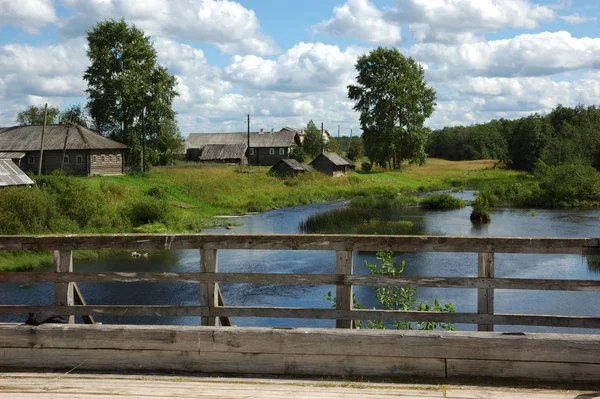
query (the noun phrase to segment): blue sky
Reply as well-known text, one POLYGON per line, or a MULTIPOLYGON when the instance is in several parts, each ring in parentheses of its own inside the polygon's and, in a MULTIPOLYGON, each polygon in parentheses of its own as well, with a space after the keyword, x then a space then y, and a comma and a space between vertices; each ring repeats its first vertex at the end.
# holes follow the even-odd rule
POLYGON ((600 4, 594 1, 466 0, 350 0, 343 1, 227 0, 0 0, 0 126, 12 125, 19 110, 46 102, 60 108, 76 103, 85 104, 83 73, 87 65, 85 33, 100 20, 123 18, 141 28, 152 38, 161 62, 177 77, 179 96, 174 104, 182 133, 244 130, 245 114, 251 113, 254 128, 279 129, 284 126, 303 126, 311 119, 334 132, 340 124, 344 134, 359 130, 358 117, 347 97, 346 86, 354 82, 356 57, 378 46, 394 46, 424 65, 428 82, 438 93, 436 110, 427 123, 433 128, 482 122, 497 118, 513 118, 537 112, 547 112, 557 105, 594 104, 600 96, 600 41, 597 33, 600 4))

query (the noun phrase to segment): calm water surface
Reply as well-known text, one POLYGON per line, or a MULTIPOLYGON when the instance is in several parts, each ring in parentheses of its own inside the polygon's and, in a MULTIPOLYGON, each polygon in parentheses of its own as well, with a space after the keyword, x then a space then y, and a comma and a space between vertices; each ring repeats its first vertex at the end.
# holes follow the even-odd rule
MULTIPOLYGON (((600 210, 545 210, 497 209, 492 212, 492 224, 474 227, 469 221, 470 207, 458 210, 444 211, 428 211, 418 208, 404 209, 404 219, 423 226, 425 233, 464 236, 503 236, 600 237, 600 210)), ((218 261, 219 272, 282 273, 335 273, 335 253, 331 251, 318 251, 220 250, 218 261)), ((79 283, 88 304, 200 305, 198 283, 79 283)), ((495 308, 498 313, 509 312, 543 314, 562 314, 598 317, 600 312, 600 292, 495 290, 495 308)), ((570 255, 541 255, 495 254, 495 273, 496 277, 567 279, 600 279, 600 270, 594 269, 585 257, 570 255)), ((231 305, 328 308, 332 305, 323 299, 328 291, 334 290, 334 286, 310 286, 221 284, 226 304, 231 305)), ((114 256, 91 262, 77 262, 74 266, 75 271, 199 271, 199 251, 194 250, 151 252, 148 258, 133 259, 126 255, 114 256)), ((308 216, 335 208, 347 206, 347 202, 336 202, 281 209, 237 219, 244 224, 232 230, 216 229, 205 231, 224 233, 298 233, 299 223, 308 216)), ((405 274, 427 276, 461 276, 472 277, 477 275, 477 254, 451 253, 398 254, 398 258, 406 260, 405 274)), ((0 304, 51 304, 53 300, 52 284, 3 284, 0 288, 0 304)), ((431 302, 437 298, 443 303, 452 302, 458 312, 476 312, 476 289, 436 289, 418 288, 417 295, 420 301, 431 302)), ((314 327, 334 327, 334 321, 298 319, 235 318, 234 323, 241 326, 314 327)), ((108 323, 200 324, 198 317, 97 317, 101 321, 108 323)), ((374 291, 371 287, 354 287, 360 302, 367 307, 376 307, 374 291)), ((355 274, 369 274, 364 261, 376 261, 373 253, 354 253, 355 274)), ((592 332, 591 330, 553 329, 538 327, 498 326, 496 330, 517 331, 592 332)), ((468 199, 472 197, 471 191, 455 195, 468 199)), ((25 317, 11 317, 2 321, 23 321, 25 317)), ((459 329, 475 329, 473 325, 459 325, 459 329)))

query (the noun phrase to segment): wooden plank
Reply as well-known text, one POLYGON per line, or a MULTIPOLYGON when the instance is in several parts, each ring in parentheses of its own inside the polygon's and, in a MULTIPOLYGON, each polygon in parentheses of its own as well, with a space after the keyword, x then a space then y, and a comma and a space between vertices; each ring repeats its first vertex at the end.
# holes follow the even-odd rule
POLYGON ((142 369, 146 371, 178 371, 212 373, 231 373, 303 376, 312 375, 351 376, 383 376, 394 377, 412 375, 439 377, 445 377, 445 361, 441 359, 407 358, 402 357, 388 358, 382 363, 381 358, 367 355, 357 356, 333 355, 290 355, 270 354, 231 353, 196 351, 175 351, 86 349, 6 348, 1 350, 0 367, 9 367, 14 370, 19 369, 71 369, 76 366, 78 370, 134 371, 142 369))
MULTIPOLYGON (((217 283, 207 283, 203 282, 200 284, 201 296, 201 305, 208 308, 210 315, 201 317, 201 325, 212 326, 218 325, 218 319, 214 316, 213 311, 214 307, 218 306, 218 295, 216 294, 219 290, 217 283)), ((217 273, 217 249, 210 249, 202 248, 200 251, 200 271, 206 273, 217 273)))
MULTIPOLYGON (((233 326, 231 319, 228 317, 220 317, 219 319, 221 323, 222 326, 229 326, 227 327, 233 326)), ((225 304, 222 292, 220 288, 221 287, 217 287, 218 299, 218 306, 225 306, 225 304)))
MULTIPOLYGON (((353 274, 353 251, 336 251, 336 272, 338 275, 349 276, 353 274)), ((352 310, 353 306, 353 293, 352 286, 336 285, 336 310, 352 310)), ((352 328, 353 324, 353 320, 343 319, 336 319, 336 328, 352 328)))
POLYGON ((30 236, 0 236, 0 250, 7 242, 13 247, 21 241, 22 249, 31 250, 117 249, 141 250, 164 249, 191 249, 195 248, 218 249, 271 249, 294 250, 366 251, 427 252, 484 252, 507 253, 534 253, 596 255, 600 254, 600 238, 560 238, 538 237, 533 238, 515 237, 476 237, 359 235, 281 234, 276 235, 258 234, 200 234, 98 234, 30 236))
POLYGON ((10 272, 0 274, 0 283, 11 283, 66 282, 70 281, 83 282, 181 282, 196 283, 201 282, 212 283, 216 282, 227 283, 306 285, 340 285, 379 286, 399 286, 410 285, 414 287, 459 288, 503 289, 520 290, 549 290, 572 291, 600 291, 600 280, 571 280, 537 279, 489 278, 393 276, 371 275, 358 275, 346 276, 335 274, 305 274, 231 273, 162 272, 74 272, 67 275, 51 272, 10 272))
MULTIPOLYGON (((54 283, 55 306, 70 306, 74 305, 73 282, 66 282, 64 283, 54 283)), ((54 251, 54 271, 58 273, 63 273, 67 274, 73 271, 73 266, 72 251, 68 250, 64 250, 60 251, 54 251)), ((67 313, 60 313, 66 317, 69 324, 74 324, 74 316, 67 313)))
POLYGON ((322 309, 279 307, 275 308, 263 307, 215 307, 213 311, 209 312, 208 307, 196 306, 144 305, 108 305, 76 306, 42 306, 20 305, 0 305, 0 315, 18 315, 33 312, 50 311, 62 314, 86 315, 145 316, 191 316, 220 317, 269 317, 319 319, 382 320, 415 321, 473 324, 484 324, 515 325, 581 328, 600 328, 600 317, 580 316, 531 315, 519 314, 498 314, 490 315, 471 313, 459 313, 408 311, 359 309, 351 310, 322 309))
MULTIPOLYGON (((87 302, 86 302, 84 297, 77 284, 77 283, 73 282, 74 300, 74 305, 80 305, 87 306, 87 302)), ((82 318, 85 324, 95 324, 95 320, 93 316, 91 315, 83 315, 82 318)))
MULTIPOLYGON (((484 252, 478 254, 478 276, 481 278, 494 278, 494 252, 484 252)), ((478 314, 494 314, 494 289, 484 289, 478 288, 478 314)), ((478 331, 493 331, 494 327, 493 324, 478 324, 478 331)))
POLYGON ((535 361, 545 361, 600 364, 597 354, 600 350, 600 335, 586 334, 536 334, 510 335, 495 333, 430 331, 357 330, 337 329, 297 329, 287 330, 263 328, 237 327, 227 328, 188 326, 98 325, 44 325, 36 327, 12 324, 0 324, 0 348, 48 348, 142 350, 197 351, 248 353, 346 355, 353 356, 408 357, 535 361))
POLYGON ((574 381, 585 381, 596 382, 600 381, 600 364, 548 362, 499 361, 491 360, 448 359, 447 363, 448 369, 448 377, 470 377, 474 376, 481 377, 504 378, 533 379, 540 380, 573 382, 574 381))

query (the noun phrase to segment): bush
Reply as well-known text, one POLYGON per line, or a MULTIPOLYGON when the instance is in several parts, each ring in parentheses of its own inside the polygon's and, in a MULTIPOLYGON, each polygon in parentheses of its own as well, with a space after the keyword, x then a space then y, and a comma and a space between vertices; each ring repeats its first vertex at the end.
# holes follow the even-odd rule
POLYGON ((153 187, 152 187, 146 191, 145 195, 153 197, 158 199, 165 200, 167 197, 167 193, 165 187, 155 186, 153 187))
POLYGON ((306 158, 306 154, 303 149, 301 147, 294 150, 291 155, 291 158, 294 159, 299 162, 302 163, 304 162, 306 158))
POLYGON ((435 194, 437 195, 432 195, 425 198, 421 201, 421 206, 431 209, 458 209, 465 206, 465 202, 448 194, 435 194))
POLYGON ((354 185, 356 184, 360 184, 362 180, 361 179, 359 176, 353 175, 349 175, 348 178, 349 183, 354 185))
POLYGON ((487 223, 491 222, 491 217, 489 201, 485 196, 480 193, 476 198, 471 205, 473 209, 470 218, 471 222, 476 223, 487 223))
POLYGON ((554 166, 550 166, 540 162, 535 166, 535 175, 538 180, 541 191, 538 200, 541 206, 548 207, 567 207, 583 205, 587 203, 600 201, 600 173, 595 170, 592 166, 582 161, 576 161, 570 163, 554 166))
POLYGON ((370 172, 372 168, 372 166, 371 164, 367 162, 363 162, 361 165, 361 169, 365 172, 370 172))
POLYGON ((144 198, 131 203, 128 210, 128 216, 134 226, 138 226, 151 223, 160 222, 168 225, 168 221, 172 214, 171 207, 164 201, 152 198, 144 198))

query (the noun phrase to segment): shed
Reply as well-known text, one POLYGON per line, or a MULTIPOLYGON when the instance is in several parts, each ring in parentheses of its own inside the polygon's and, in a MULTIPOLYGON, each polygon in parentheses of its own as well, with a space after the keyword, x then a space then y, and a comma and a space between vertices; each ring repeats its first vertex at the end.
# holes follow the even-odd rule
POLYGON ((231 163, 242 164, 246 164, 247 162, 246 154, 247 146, 246 144, 209 144, 202 147, 198 161, 205 162, 231 163))
POLYGON ((325 152, 316 157, 310 164, 317 171, 333 176, 341 176, 355 171, 355 164, 347 158, 332 152, 325 152))
POLYGON ((0 188, 11 186, 27 186, 35 184, 11 159, 4 159, 0 158, 0 188))
POLYGON ((303 164, 294 159, 282 159, 269 170, 276 174, 283 176, 294 176, 308 172, 314 172, 314 170, 311 166, 303 164))
MULTIPOLYGON (((111 175, 124 173, 124 157, 127 146, 121 143, 106 138, 95 132, 81 126, 73 124, 74 125, 47 125, 44 137, 42 174, 49 174, 56 170, 66 170, 75 175, 111 175)), ((21 153, 25 154, 19 165, 22 170, 37 173, 39 168, 41 139, 43 127, 38 125, 8 127, 0 132, 0 152, 21 153)))

